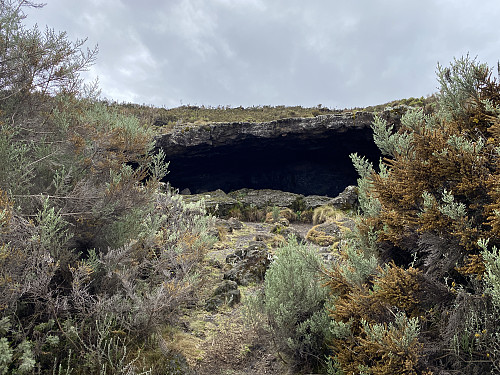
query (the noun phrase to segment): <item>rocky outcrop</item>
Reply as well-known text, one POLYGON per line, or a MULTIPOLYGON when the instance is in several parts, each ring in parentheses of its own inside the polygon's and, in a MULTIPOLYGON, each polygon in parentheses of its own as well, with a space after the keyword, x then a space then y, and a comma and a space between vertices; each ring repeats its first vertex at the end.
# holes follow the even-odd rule
POLYGON ((283 191, 268 189, 257 190, 251 189, 241 189, 230 193, 228 195, 239 202, 242 206, 252 206, 258 208, 272 207, 273 206, 291 208, 300 204, 300 200, 304 197, 302 195, 283 191))
POLYGON ((358 188, 355 186, 347 186, 345 190, 336 197, 330 200, 327 204, 335 208, 343 210, 347 210, 356 208, 358 204, 358 188))
MULTIPOLYGON (((257 123, 253 122, 246 122, 212 123, 200 125, 188 124, 178 124, 169 132, 158 137, 156 141, 156 146, 163 149, 168 157, 179 155, 185 155, 187 150, 191 151, 189 155, 193 156, 193 152, 206 150, 255 139, 279 139, 283 137, 291 136, 306 140, 318 137, 322 137, 329 133, 340 133, 352 130, 369 128, 374 118, 374 112, 356 111, 358 112, 345 112, 337 114, 324 115, 308 118, 289 118, 266 122, 257 123)), ((392 123, 398 123, 401 115, 406 111, 406 107, 396 107, 378 114, 392 123)))
MULTIPOLYGON (((227 192, 243 188, 280 190, 307 195, 323 195, 334 196, 341 192, 347 185, 355 184, 357 175, 349 158, 350 154, 354 152, 364 155, 373 161, 378 161, 380 153, 373 142, 370 125, 374 118, 374 114, 369 112, 345 113, 308 118, 292 118, 260 123, 214 123, 202 125, 179 124, 167 133, 156 138, 156 147, 162 149, 170 163, 170 173, 166 178, 173 186, 181 190, 197 193, 221 189, 227 192)), ((381 116, 388 119, 390 123, 397 123, 402 110, 384 111, 381 116)))
POLYGON ((263 280, 267 269, 271 261, 271 258, 265 243, 260 241, 253 241, 246 247, 231 254, 226 257, 226 263, 230 264, 232 268, 224 274, 224 279, 235 281, 237 284, 246 286, 251 283, 259 282, 263 280))
MULTIPOLYGON (((321 206, 329 206, 343 210, 354 209, 357 205, 357 186, 347 186, 337 197, 333 198, 326 196, 306 196, 299 194, 268 189, 259 190, 247 189, 242 189, 231 192, 227 194, 221 190, 199 194, 184 196, 184 200, 188 202, 196 202, 203 200, 207 209, 212 213, 220 217, 229 217, 235 209, 242 211, 253 209, 269 209, 273 207, 282 208, 278 216, 283 217, 290 221, 299 220, 296 216, 298 212, 310 211, 321 206), (284 216, 284 212, 288 212, 288 216, 284 216), (284 207, 288 210, 283 211, 284 207)), ((272 217, 272 211, 265 217, 268 222, 272 217)))
POLYGON ((373 120, 373 113, 363 112, 325 115, 309 118, 291 118, 259 123, 246 122, 216 123, 201 125, 180 124, 175 126, 172 131, 159 137, 157 141, 157 147, 161 147, 168 157, 185 154, 187 149, 201 152, 206 149, 239 143, 249 139, 270 139, 284 137, 292 135, 305 139, 323 135, 327 132, 340 132, 356 128, 363 128, 369 126, 373 120))
MULTIPOLYGON (((220 217, 229 217, 236 209, 243 211, 253 209, 260 210, 272 207, 290 208, 296 210, 303 209, 304 205, 303 201, 304 195, 268 189, 259 190, 247 189, 242 189, 231 192, 227 194, 223 191, 219 189, 215 191, 192 195, 184 196, 184 200, 188 202, 196 202, 204 199, 206 208, 211 212, 220 217)), ((332 198, 325 197, 326 199, 320 201, 327 201, 332 198)), ((314 202, 320 202, 319 199, 314 202)))
POLYGON ((300 232, 296 229, 288 225, 284 225, 284 223, 275 223, 273 227, 271 229, 271 233, 275 234, 276 235, 282 236, 284 241, 289 240, 292 236, 296 239, 298 243, 305 243, 306 241, 305 239, 300 232))

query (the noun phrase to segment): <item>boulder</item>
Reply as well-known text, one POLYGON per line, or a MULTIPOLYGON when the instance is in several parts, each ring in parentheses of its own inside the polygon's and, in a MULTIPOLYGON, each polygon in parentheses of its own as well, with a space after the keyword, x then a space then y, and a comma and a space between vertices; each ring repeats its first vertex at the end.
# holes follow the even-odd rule
POLYGON ((244 228, 243 227, 243 223, 237 219, 233 217, 232 217, 228 219, 227 222, 231 229, 232 230, 236 229, 236 230, 244 228))
POLYGON ((306 236, 307 240, 315 244, 323 247, 330 246, 339 241, 340 233, 340 227, 333 222, 330 222, 321 224, 315 226, 310 229, 306 236))
POLYGON ((312 210, 316 208, 321 206, 326 205, 332 200, 332 198, 327 196, 314 195, 310 195, 303 198, 304 208, 304 210, 312 210))
POLYGON ((260 241, 264 243, 269 247, 273 249, 277 248, 284 245, 286 242, 285 238, 281 235, 277 234, 268 234, 260 233, 255 236, 254 240, 256 241, 260 241))
POLYGON ((228 195, 222 190, 219 189, 214 191, 197 194, 189 195, 183 195, 184 201, 189 202, 197 202, 204 199, 205 206, 209 212, 213 213, 220 217, 224 217, 228 215, 229 211, 234 207, 238 205, 238 201, 228 195))
POLYGON ((347 210, 356 208, 358 204, 358 190, 357 186, 350 185, 345 188, 343 192, 339 194, 336 198, 331 199, 328 203, 329 206, 343 210, 347 210))
POLYGON ((223 239, 224 237, 224 235, 225 229, 216 226, 214 227, 210 227, 207 231, 208 235, 215 238, 219 241, 223 239))
POLYGON ((267 247, 265 243, 261 241, 250 241, 247 247, 238 250, 226 256, 226 263, 233 265, 244 260, 248 257, 249 253, 254 252, 263 251, 267 251, 267 247))
POLYGON ((213 233, 214 236, 220 240, 222 238, 221 233, 222 231, 222 234, 227 233, 232 233, 235 229, 237 230, 242 228, 244 224, 240 221, 234 218, 226 219, 228 220, 224 219, 217 218, 215 221, 215 228, 209 230, 211 234, 213 233))
POLYGON ((259 233, 255 235, 254 240, 254 241, 263 242, 265 243, 273 240, 275 236, 272 234, 263 233, 259 233))
POLYGON ((227 233, 231 233, 233 229, 226 219, 222 219, 218 218, 215 221, 215 227, 219 229, 220 230, 222 230, 227 233))
POLYGON ((245 285, 262 281, 264 279, 265 273, 271 261, 271 256, 264 242, 256 241, 255 242, 251 242, 249 246, 234 253, 227 256, 226 258, 226 262, 232 265, 232 268, 224 274, 224 279, 234 281, 240 285, 245 285))
POLYGON ((184 195, 191 195, 191 192, 189 188, 185 188, 179 192, 181 193, 179 194, 184 195))
POLYGON ((306 239, 311 242, 320 246, 331 246, 340 241, 343 235, 347 231, 352 231, 355 227, 355 222, 351 219, 345 217, 339 219, 335 221, 328 221, 324 223, 317 225, 313 226, 306 235, 306 239))
POLYGON ((356 222, 350 218, 348 217, 344 217, 337 220, 336 219, 336 223, 340 226, 342 233, 346 233, 347 231, 351 231, 352 233, 356 227, 356 222))
POLYGON ((215 290, 213 294, 207 301, 205 307, 207 310, 212 311, 217 310, 221 306, 225 304, 231 307, 240 302, 241 298, 241 294, 235 281, 227 280, 223 280, 215 290))
MULTIPOLYGON (((208 211, 219 217, 228 217, 236 210, 242 214, 254 210, 262 212, 271 207, 279 207, 279 217, 283 217, 292 222, 296 220, 303 220, 304 215, 309 212, 318 207, 326 205, 342 210, 353 209, 357 207, 358 201, 357 186, 349 186, 340 194, 334 198, 316 195, 307 196, 278 190, 266 189, 261 190, 247 189, 242 189, 231 192, 227 194, 223 191, 219 189, 214 191, 198 194, 188 195, 184 195, 183 198, 186 202, 196 202, 203 200, 208 211)), ((274 216, 273 212, 268 212, 264 220, 269 223, 274 222, 274 216)))
POLYGON ((282 224, 278 223, 271 229, 271 233, 274 233, 281 236, 286 240, 290 237, 295 237, 299 243, 303 243, 306 241, 305 240, 301 233, 296 229, 292 227, 288 226, 280 225, 282 224))

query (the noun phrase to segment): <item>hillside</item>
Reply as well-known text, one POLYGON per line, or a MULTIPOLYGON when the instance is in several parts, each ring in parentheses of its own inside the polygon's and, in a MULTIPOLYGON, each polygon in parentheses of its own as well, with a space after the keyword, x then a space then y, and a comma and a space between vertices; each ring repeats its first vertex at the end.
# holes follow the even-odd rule
MULTIPOLYGON (((500 374, 500 251, 500 85, 489 67, 467 56, 437 68, 438 93, 429 99, 409 99, 391 103, 408 105, 395 122, 376 106, 375 113, 296 107, 209 108, 186 106, 171 110, 99 101, 81 79, 81 74, 95 61, 97 51, 84 49, 84 42, 70 42, 66 34, 25 28, 23 8, 30 2, 1 2, 0 27, 0 358, 0 374, 289 374, 424 374, 500 374), (319 164, 330 165, 333 159, 325 150, 344 151, 346 159, 334 167, 351 166, 357 171, 356 186, 342 186, 339 195, 296 194, 289 191, 240 188, 180 194, 169 182, 169 145, 191 142, 197 148, 185 153, 189 159, 199 152, 201 159, 219 151, 215 136, 239 125, 249 134, 231 132, 223 139, 241 141, 249 152, 261 143, 260 154, 276 147, 278 138, 284 158, 265 155, 262 166, 276 164, 278 170, 302 171, 304 177, 319 164), (360 140, 349 132, 354 129, 367 131, 381 160, 346 147, 360 140), (285 166, 300 149, 309 155, 315 149, 321 150, 317 157, 287 170, 285 166), (166 135, 175 140, 162 150, 154 141, 166 135), (356 116, 371 116, 366 123, 355 122, 356 116), (295 146, 292 153, 284 154, 291 140, 295 146)), ((322 169, 301 182, 313 193, 333 171, 322 169)), ((241 175, 250 174, 250 167, 238 163, 250 154, 239 149, 235 167, 241 175)), ((185 173, 200 176, 202 172, 186 166, 185 173)))

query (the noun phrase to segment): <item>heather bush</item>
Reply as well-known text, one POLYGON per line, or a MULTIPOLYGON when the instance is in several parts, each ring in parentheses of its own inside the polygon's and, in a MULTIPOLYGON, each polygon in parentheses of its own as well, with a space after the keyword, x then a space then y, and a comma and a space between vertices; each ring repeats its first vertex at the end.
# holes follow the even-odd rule
POLYGON ((333 359, 339 371, 383 374, 458 373, 478 374, 498 372, 498 330, 495 317, 498 313, 498 280, 499 210, 500 206, 499 179, 500 88, 487 66, 467 57, 453 61, 450 67, 437 66, 440 86, 437 111, 430 115, 419 109, 408 110, 397 127, 377 117, 373 124, 374 140, 384 156, 377 171, 364 157, 352 155, 353 164, 359 173, 359 196, 363 219, 358 226, 357 238, 341 250, 341 260, 331 271, 328 284, 336 299, 331 314, 334 321, 333 359), (374 263, 367 262, 374 255, 374 263))
POLYGON ((110 109, 87 94, 78 74, 94 61, 95 50, 83 50, 83 41, 69 42, 65 34, 52 31, 26 30, 22 24, 24 7, 34 5, 27 1, 5 1, 0 4, 0 37, 4 47, 0 53, 0 154, 2 161, 0 168, 0 372, 4 373, 111 374, 161 373, 165 360, 150 361, 148 354, 162 352, 159 326, 173 321, 179 308, 193 301, 198 264, 214 240, 207 234, 211 221, 202 204, 187 204, 168 188, 163 191, 160 181, 168 172, 164 154, 152 152, 153 129, 134 118, 110 109), (34 71, 34 76, 26 78, 25 71, 34 71))
POLYGON ((405 270, 391 263, 384 267, 379 267, 375 255, 370 251, 363 251, 364 243, 358 239, 353 239, 345 244, 336 265, 330 270, 327 285, 334 297, 333 306, 330 310, 332 339, 331 343, 333 352, 331 373, 355 373, 359 372, 383 374, 397 373, 404 368, 411 374, 422 370, 419 360, 422 349, 419 339, 420 327, 419 314, 423 303, 418 299, 423 292, 425 282, 423 276, 416 269, 410 268, 405 270))
POLYGON ((65 248, 66 258, 51 252, 61 247, 61 237, 66 238, 58 226, 60 217, 52 210, 40 213, 43 219, 38 223, 21 222, 25 227, 20 226, 15 215, 11 218, 12 229, 22 230, 28 234, 20 239, 18 232, 3 231, 2 239, 2 313, 3 317, 16 316, 12 329, 1 335, 15 346, 22 345, 18 338, 21 332, 36 341, 32 353, 40 369, 47 370, 56 367, 102 373, 117 373, 120 366, 133 373, 137 347, 145 342, 154 347, 154 335, 160 325, 172 322, 179 307, 193 299, 192 293, 197 284, 196 268, 213 239, 207 235, 210 219, 201 205, 187 205, 177 196, 171 193, 157 193, 153 211, 143 214, 140 222, 135 224, 143 230, 122 246, 101 251, 88 248, 86 257, 65 248), (81 358, 69 356, 71 352, 85 353, 86 362, 81 364, 81 358), (50 325, 50 329, 43 335, 37 327, 50 325), (57 344, 51 346, 46 343, 48 338, 57 344), (54 285, 54 280, 62 284, 54 285))

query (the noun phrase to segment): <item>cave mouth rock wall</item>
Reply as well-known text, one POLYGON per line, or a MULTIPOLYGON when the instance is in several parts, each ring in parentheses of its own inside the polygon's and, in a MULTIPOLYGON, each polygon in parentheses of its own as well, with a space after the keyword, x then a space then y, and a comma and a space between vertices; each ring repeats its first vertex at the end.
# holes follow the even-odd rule
MULTIPOLYGON (((336 197, 346 186, 355 184, 358 176, 348 155, 356 152, 377 164, 381 155, 373 141, 373 134, 370 126, 374 115, 367 112, 363 113, 320 116, 313 118, 285 119, 266 123, 216 123, 197 126, 181 125, 156 140, 156 147, 163 149, 169 162, 169 174, 164 179, 181 191, 187 189, 194 194, 220 189, 229 192, 243 188, 280 190, 305 195, 321 195, 336 197)), ((381 115, 396 124, 400 114, 385 113, 381 115)))
POLYGON ((344 132, 317 139, 303 139, 291 136, 274 139, 248 139, 244 141, 215 148, 208 153, 196 152, 194 156, 171 157, 167 179, 171 185, 182 190, 187 188, 192 193, 200 193, 219 189, 228 192, 244 188, 257 189, 273 189, 305 195, 323 195, 336 197, 346 186, 356 184, 357 174, 349 157, 350 153, 357 152, 366 156, 372 160, 378 160, 379 152, 373 142, 371 130, 364 129, 344 132))

